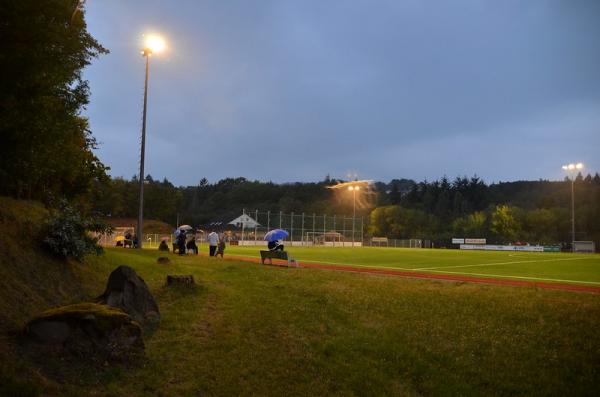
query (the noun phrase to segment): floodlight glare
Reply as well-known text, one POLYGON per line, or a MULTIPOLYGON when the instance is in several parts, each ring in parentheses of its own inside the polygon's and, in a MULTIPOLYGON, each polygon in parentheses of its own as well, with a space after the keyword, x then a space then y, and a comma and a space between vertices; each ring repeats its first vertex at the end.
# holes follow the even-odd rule
MULTIPOLYGON (((562 169, 568 172, 571 176, 570 180, 571 184, 571 224, 572 246, 572 251, 575 252, 575 239, 576 241, 575 225, 575 170, 581 170, 585 167, 583 163, 580 162, 575 164, 571 163, 567 165, 563 165, 562 169)), ((581 174, 579 172, 579 177, 581 174)))
POLYGON ((349 190, 351 191, 355 189, 354 188, 353 186, 349 186, 348 189, 349 190))
POLYGON ((164 50, 166 46, 165 40, 161 37, 156 35, 150 35, 145 38, 144 45, 145 51, 148 51, 150 53, 160 52, 164 50))

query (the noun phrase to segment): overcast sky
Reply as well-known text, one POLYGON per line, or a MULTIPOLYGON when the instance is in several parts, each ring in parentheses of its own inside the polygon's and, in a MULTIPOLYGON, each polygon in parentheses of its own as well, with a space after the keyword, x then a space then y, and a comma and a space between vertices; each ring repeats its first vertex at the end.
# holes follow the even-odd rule
POLYGON ((143 32, 161 32, 168 42, 168 51, 151 58, 148 110, 146 172, 157 178, 166 177, 177 185, 194 185, 204 176, 212 182, 228 176, 281 182, 322 180, 327 174, 340 179, 355 173, 360 178, 388 181, 393 178, 436 179, 442 176, 478 175, 488 182, 525 179, 562 179, 561 164, 582 160, 592 173, 600 170, 600 1, 502 0, 429 1, 425 0, 356 1, 288 0, 229 1, 87 0, 88 29, 111 53, 96 60, 85 72, 93 94, 87 110, 93 133, 101 144, 98 154, 114 176, 130 177, 137 173, 143 96, 144 60, 140 53, 143 32))

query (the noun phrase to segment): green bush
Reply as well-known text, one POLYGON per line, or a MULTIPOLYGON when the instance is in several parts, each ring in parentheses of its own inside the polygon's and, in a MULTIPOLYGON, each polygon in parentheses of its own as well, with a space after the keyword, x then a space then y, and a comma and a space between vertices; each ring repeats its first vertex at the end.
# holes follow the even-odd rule
POLYGON ((92 236, 91 232, 98 233, 105 233, 110 232, 110 227, 105 224, 94 219, 85 217, 81 213, 70 206, 66 202, 62 202, 57 210, 52 211, 50 216, 46 222, 44 228, 44 235, 43 242, 46 248, 52 253, 60 257, 67 258, 73 258, 81 262, 86 254, 94 254, 99 255, 103 252, 102 247, 97 244, 98 238, 92 236))

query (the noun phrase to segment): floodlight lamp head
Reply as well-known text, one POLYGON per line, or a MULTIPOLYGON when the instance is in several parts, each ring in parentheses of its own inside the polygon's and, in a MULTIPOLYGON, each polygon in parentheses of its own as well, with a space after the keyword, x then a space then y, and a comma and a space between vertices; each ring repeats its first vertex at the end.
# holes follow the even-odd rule
POLYGON ((353 186, 349 186, 348 189, 349 190, 351 191, 355 189, 354 188, 353 186))
POLYGON ((575 165, 576 169, 580 170, 584 168, 584 167, 583 163, 578 163, 575 165))
POLYGON ((568 166, 567 165, 563 165, 562 168, 564 170, 568 170, 568 166))
POLYGON ((576 168, 575 164, 572 164, 572 163, 568 165, 568 169, 570 170, 574 170, 576 168))
POLYGON ((143 56, 150 56, 154 53, 160 52, 164 50, 166 46, 165 40, 161 37, 156 35, 147 35, 144 40, 144 48, 142 52, 143 56))

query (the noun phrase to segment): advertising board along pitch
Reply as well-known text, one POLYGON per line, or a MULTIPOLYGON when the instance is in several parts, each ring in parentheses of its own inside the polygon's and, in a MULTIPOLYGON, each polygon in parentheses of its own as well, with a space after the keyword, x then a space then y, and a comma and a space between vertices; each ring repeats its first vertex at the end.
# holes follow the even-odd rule
POLYGON ((505 245, 489 245, 467 244, 461 244, 459 249, 468 250, 483 250, 506 251, 516 251, 539 252, 544 252, 544 246, 527 246, 505 245))
POLYGON ((476 244, 485 245, 486 243, 486 239, 484 238, 452 238, 452 244, 476 244))

